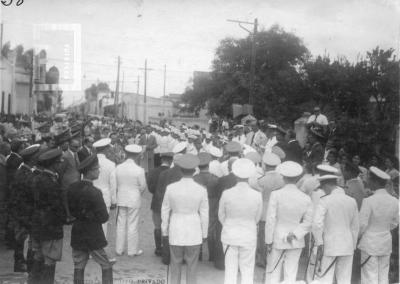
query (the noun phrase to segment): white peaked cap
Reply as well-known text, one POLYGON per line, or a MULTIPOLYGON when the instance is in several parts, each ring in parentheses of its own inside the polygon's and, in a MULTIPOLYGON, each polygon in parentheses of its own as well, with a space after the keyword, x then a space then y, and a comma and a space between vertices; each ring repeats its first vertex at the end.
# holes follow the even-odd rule
POLYGON ((385 180, 389 180, 390 178, 390 176, 385 172, 376 167, 372 166, 369 169, 371 173, 378 177, 379 178, 385 180))
POLYGON ((232 165, 232 171, 234 175, 240 178, 248 178, 252 176, 256 173, 256 168, 254 164, 251 160, 244 158, 240 158, 236 160, 235 160, 232 165))
POLYGON ((321 165, 317 165, 317 169, 321 171, 322 171, 333 174, 337 174, 339 173, 338 169, 332 166, 324 164, 319 164, 321 165))
POLYGON ((291 161, 287 161, 280 164, 276 167, 276 171, 280 174, 285 177, 297 177, 301 175, 303 171, 303 169, 301 165, 295 162, 291 161))
POLYGON ((181 142, 177 144, 176 144, 173 149, 173 153, 176 154, 182 152, 187 146, 187 142, 181 142))
POLYGON ((327 175, 323 175, 316 178, 320 181, 329 180, 336 179, 340 178, 336 175, 328 174, 327 175))
POLYGON ((111 143, 111 139, 109 138, 105 138, 101 139, 93 143, 93 147, 96 148, 104 147, 110 144, 111 143))
POLYGON ((210 146, 208 150, 210 155, 211 155, 218 158, 222 157, 223 154, 221 150, 218 148, 214 146, 210 146))
POLYGON ((141 153, 142 151, 142 147, 138 145, 134 144, 129 145, 125 146, 125 151, 129 152, 130 153, 141 153))
POLYGON ((266 165, 271 166, 276 166, 280 164, 281 162, 281 160, 279 156, 274 153, 269 152, 265 152, 263 157, 263 161, 266 165))

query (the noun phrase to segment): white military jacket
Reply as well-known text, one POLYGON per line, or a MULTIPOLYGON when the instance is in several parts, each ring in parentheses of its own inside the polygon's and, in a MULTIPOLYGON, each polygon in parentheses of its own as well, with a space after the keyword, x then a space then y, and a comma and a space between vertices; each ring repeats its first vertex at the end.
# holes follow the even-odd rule
POLYGON ((265 240, 266 244, 273 244, 273 247, 277 249, 292 249, 303 248, 305 244, 304 237, 311 229, 313 210, 313 206, 310 197, 304 193, 294 184, 287 184, 280 189, 271 192, 266 215, 265 236, 265 240), (297 238, 290 243, 286 240, 289 233, 293 233, 297 238))
POLYGON ((399 222, 399 209, 398 200, 389 194, 386 189, 382 188, 375 191, 373 195, 363 200, 362 206, 359 214, 360 222, 360 241, 358 247, 361 250, 372 256, 379 256, 390 255, 392 251, 392 239, 390 231, 398 226, 399 222))
POLYGON ((169 244, 177 246, 189 246, 202 244, 202 238, 207 238, 208 231, 209 213, 208 195, 206 189, 197 183, 191 178, 184 177, 179 181, 171 184, 167 186, 162 205, 161 212, 162 223, 161 227, 163 236, 169 236, 169 244))
POLYGON ((147 188, 144 169, 136 164, 132 159, 127 159, 126 161, 120 164, 116 168, 117 192, 117 206, 123 206, 133 208, 140 208, 141 204, 141 195, 147 188))
POLYGON ((320 198, 314 217, 312 230, 315 240, 317 246, 324 245, 324 255, 329 256, 346 256, 353 255, 356 246, 359 227, 359 221, 357 204, 354 198, 347 196, 342 188, 336 187, 330 194, 320 198))
POLYGON ((97 155, 99 163, 99 175, 98 179, 94 180, 93 183, 94 186, 101 190, 103 197, 105 203, 108 208, 112 204, 116 204, 116 188, 117 184, 116 182, 115 163, 108 159, 106 157, 104 154, 99 153, 97 155))
POLYGON ((245 182, 239 182, 232 188, 224 191, 220 200, 219 205, 218 217, 223 227, 222 229, 221 238, 222 243, 229 245, 248 247, 255 247, 257 240, 257 224, 261 218, 262 208, 262 198, 261 193, 253 189, 245 182))

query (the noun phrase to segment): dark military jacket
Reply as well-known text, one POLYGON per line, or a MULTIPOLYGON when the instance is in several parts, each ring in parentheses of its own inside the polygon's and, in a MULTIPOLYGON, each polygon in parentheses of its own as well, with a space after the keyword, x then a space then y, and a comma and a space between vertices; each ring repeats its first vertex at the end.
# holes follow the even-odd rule
POLYGON ((13 220, 19 224, 26 229, 30 229, 31 225, 31 219, 33 214, 34 208, 34 200, 32 182, 33 184, 34 175, 38 173, 35 169, 23 163, 22 163, 16 172, 14 180, 11 186, 11 194, 9 208, 9 212, 13 220))
POLYGON ((71 237, 71 247, 76 250, 91 251, 101 249, 107 246, 107 242, 101 225, 106 222, 109 217, 106 205, 103 199, 102 192, 97 188, 93 186, 93 183, 87 180, 83 180, 71 184, 68 190, 68 202, 71 214, 76 218, 72 226, 71 237))
POLYGON ((11 152, 11 153, 6 159, 6 166, 7 178, 8 186, 6 192, 6 201, 7 199, 8 201, 11 196, 11 186, 15 176, 16 171, 23 161, 23 159, 17 154, 13 152, 11 152))
POLYGON ((164 194, 165 196, 166 187, 171 184, 178 181, 182 178, 182 173, 179 167, 175 166, 173 167, 162 172, 161 171, 157 185, 156 191, 154 194, 155 199, 154 204, 152 210, 156 212, 161 212, 161 210, 164 194))
POLYGON ((166 170, 169 169, 169 166, 162 165, 160 166, 149 171, 149 172, 146 179, 147 179, 148 190, 153 194, 152 200, 151 203, 151 209, 154 210, 156 202, 157 202, 156 199, 155 193, 157 189, 157 186, 159 179, 161 173, 166 170))
POLYGON ((38 175, 34 177, 33 189, 34 199, 34 212, 32 228, 32 234, 34 238, 41 241, 56 240, 63 238, 63 226, 66 220, 66 215, 62 200, 62 192, 58 174, 47 169, 43 169, 38 175))

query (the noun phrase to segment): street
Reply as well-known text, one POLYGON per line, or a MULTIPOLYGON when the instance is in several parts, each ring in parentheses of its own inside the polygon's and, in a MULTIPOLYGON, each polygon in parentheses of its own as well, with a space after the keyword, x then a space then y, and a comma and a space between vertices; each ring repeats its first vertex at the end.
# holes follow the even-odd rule
MULTIPOLYGON (((160 258, 154 255, 153 227, 150 208, 151 195, 146 191, 142 199, 141 217, 140 226, 140 248, 144 251, 143 255, 135 257, 129 257, 125 255, 117 258, 117 262, 114 266, 113 272, 114 283, 156 283, 158 284, 167 283, 167 266, 163 265, 160 258)), ((57 263, 56 272, 56 283, 61 284, 73 283, 73 264, 71 255, 70 238, 70 234, 71 226, 64 226, 64 239, 63 256, 62 261, 57 263)), ((3 245, 0 248, 0 284, 25 283, 27 275, 26 273, 13 273, 13 252, 5 249, 3 245)), ((203 261, 199 262, 198 273, 198 284, 223 283, 225 272, 215 269, 211 262, 206 261, 208 258, 206 245, 203 248, 203 261)), ((99 265, 90 259, 85 271, 85 283, 101 283, 101 270, 99 265)), ((112 234, 109 246, 106 250, 108 254, 114 256, 116 224, 115 223, 115 210, 110 213, 111 224, 108 231, 112 234)), ((255 279, 255 283, 262 283, 263 270, 256 266, 255 279)))

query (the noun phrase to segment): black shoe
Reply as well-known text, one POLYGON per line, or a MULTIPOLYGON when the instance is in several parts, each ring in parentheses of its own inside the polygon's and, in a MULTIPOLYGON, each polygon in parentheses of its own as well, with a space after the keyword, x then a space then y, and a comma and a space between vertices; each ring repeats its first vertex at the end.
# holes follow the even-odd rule
POLYGON ((160 248, 156 248, 154 253, 156 254, 154 255, 161 257, 162 255, 162 249, 160 248))
POLYGON ((113 273, 112 268, 108 268, 110 269, 103 269, 102 272, 102 284, 112 284, 113 282, 113 273))
POLYGON ((74 278, 73 283, 76 284, 84 284, 84 269, 74 269, 74 278))

